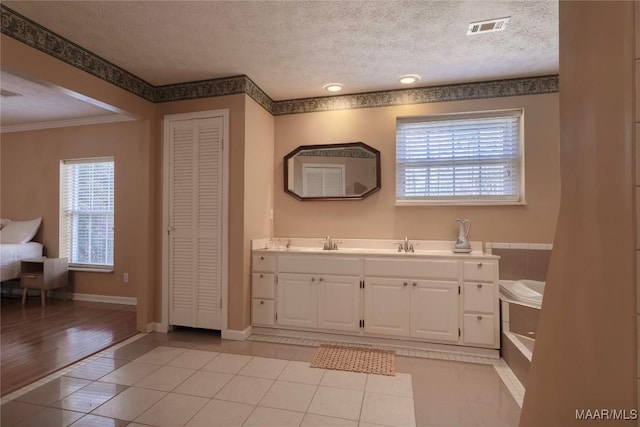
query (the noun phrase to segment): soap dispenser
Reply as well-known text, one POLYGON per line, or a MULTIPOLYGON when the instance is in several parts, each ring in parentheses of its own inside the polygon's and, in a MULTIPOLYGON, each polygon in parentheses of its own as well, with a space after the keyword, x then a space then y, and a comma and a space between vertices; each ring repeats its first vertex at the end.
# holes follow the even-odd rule
POLYGON ((454 247, 453 252, 458 253, 468 253, 472 251, 470 243, 468 239, 470 228, 470 219, 457 219, 456 221, 459 227, 459 235, 457 239, 454 247))

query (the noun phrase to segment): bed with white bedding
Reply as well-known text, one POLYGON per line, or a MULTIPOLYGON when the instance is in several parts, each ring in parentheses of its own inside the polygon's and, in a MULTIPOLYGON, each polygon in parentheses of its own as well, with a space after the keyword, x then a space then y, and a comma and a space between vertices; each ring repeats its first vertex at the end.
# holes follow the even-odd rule
POLYGON ((13 221, 6 219, 0 219, 0 282, 15 279, 20 277, 21 267, 21 260, 25 259, 41 257, 43 254, 43 245, 32 241, 40 226, 42 218, 37 218, 33 220, 23 221, 13 221))
POLYGON ((27 242, 29 243, 13 244, 0 244, 0 281, 12 280, 20 277, 21 265, 20 261, 24 259, 41 257, 43 253, 43 245, 36 242, 27 242))

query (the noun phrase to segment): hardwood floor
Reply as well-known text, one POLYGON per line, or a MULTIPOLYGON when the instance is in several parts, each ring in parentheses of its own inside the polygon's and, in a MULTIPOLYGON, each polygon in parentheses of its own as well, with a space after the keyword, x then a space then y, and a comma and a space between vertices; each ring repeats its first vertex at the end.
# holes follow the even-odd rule
POLYGON ((0 395, 5 395, 62 368, 129 337, 136 333, 136 307, 123 305, 48 299, 46 307, 41 307, 39 299, 30 298, 26 305, 22 305, 20 299, 2 298, 1 303, 0 351, 1 355, 0 370, 0 395))

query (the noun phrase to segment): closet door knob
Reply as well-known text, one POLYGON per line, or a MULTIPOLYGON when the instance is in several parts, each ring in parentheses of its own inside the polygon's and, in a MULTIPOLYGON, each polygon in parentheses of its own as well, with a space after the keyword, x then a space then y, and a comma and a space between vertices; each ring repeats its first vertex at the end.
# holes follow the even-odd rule
POLYGON ((324 281, 324 278, 320 277, 319 280, 320 282, 324 281))
POLYGON ((316 278, 314 277, 312 277, 311 280, 313 282, 315 282, 316 278))
POLYGON ((413 282, 413 287, 417 287, 417 283, 415 282, 413 282))
POLYGON ((477 288, 480 289, 484 286, 481 284, 477 284, 477 288))
POLYGON ((405 287, 408 286, 408 282, 403 282, 403 286, 405 287))
POLYGON ((481 262, 476 265, 480 268, 483 266, 483 263, 481 262))
POLYGON ((261 256, 260 259, 263 260, 264 260, 264 256, 261 256))
POLYGON ((264 277, 263 274, 260 274, 259 277, 262 278, 264 277))
POLYGON ((263 305, 264 303, 264 301, 260 301, 260 304, 263 305))
POLYGON ((478 321, 481 321, 482 320, 482 316, 478 315, 477 318, 478 321))

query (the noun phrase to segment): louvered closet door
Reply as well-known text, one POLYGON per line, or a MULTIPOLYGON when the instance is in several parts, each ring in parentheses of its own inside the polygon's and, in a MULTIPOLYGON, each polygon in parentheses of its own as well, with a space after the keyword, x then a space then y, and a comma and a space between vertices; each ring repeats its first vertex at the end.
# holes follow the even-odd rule
POLYGON ((215 329, 220 329, 221 308, 222 206, 222 141, 223 122, 221 117, 216 118, 174 121, 170 125, 170 182, 169 197, 170 213, 169 266, 170 324, 175 325, 215 329))

